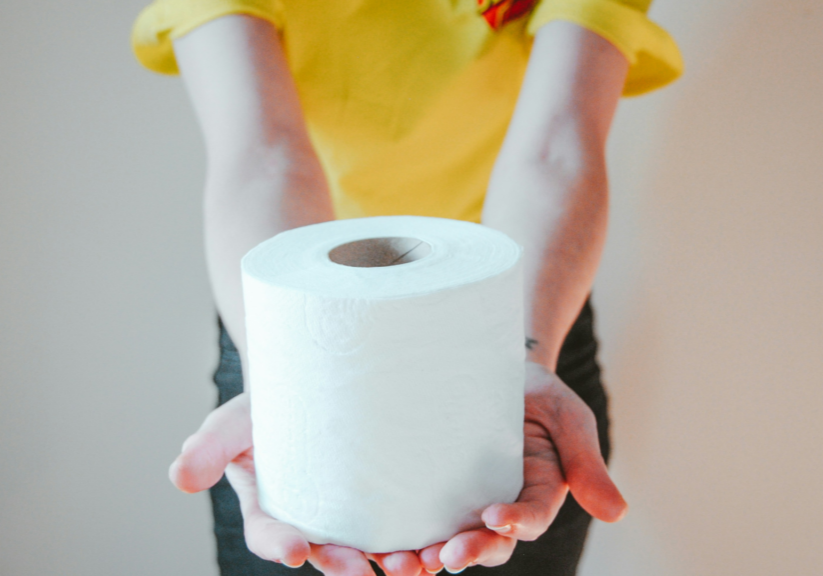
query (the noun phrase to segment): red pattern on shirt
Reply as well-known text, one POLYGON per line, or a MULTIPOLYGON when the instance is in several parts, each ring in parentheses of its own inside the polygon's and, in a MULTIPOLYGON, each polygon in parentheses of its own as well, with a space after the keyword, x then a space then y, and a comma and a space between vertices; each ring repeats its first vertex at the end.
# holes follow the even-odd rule
POLYGON ((477 0, 479 13, 484 17, 493 30, 497 30, 507 23, 524 15, 531 11, 537 0, 477 0))

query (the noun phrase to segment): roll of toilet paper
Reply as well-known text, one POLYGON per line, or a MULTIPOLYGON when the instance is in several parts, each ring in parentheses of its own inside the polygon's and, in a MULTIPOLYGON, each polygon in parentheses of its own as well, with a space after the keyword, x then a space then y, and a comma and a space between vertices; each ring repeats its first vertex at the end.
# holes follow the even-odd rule
POLYGON ((261 508, 269 514, 300 529, 311 542, 340 544, 369 552, 414 550, 445 540, 460 531, 481 525, 480 512, 491 503, 515 501, 521 489, 523 466, 524 338, 520 246, 503 234, 478 224, 436 218, 391 216, 329 222, 284 232, 252 249, 242 260, 254 450, 261 508))

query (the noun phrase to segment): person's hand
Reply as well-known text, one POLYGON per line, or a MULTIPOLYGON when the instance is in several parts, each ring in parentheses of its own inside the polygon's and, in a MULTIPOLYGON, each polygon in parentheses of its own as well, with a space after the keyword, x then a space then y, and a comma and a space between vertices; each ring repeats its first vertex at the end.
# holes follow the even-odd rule
POLYGON ((184 442, 181 453, 171 466, 169 476, 174 485, 184 492, 193 493, 208 489, 220 480, 224 472, 238 496, 243 517, 246 544, 253 553, 266 560, 282 563, 290 567, 297 567, 308 561, 327 576, 375 576, 368 559, 374 560, 389 576, 417 576, 423 571, 418 555, 411 550, 384 554, 368 554, 343 546, 310 544, 299 530, 268 515, 259 508, 253 454, 249 397, 245 392, 210 413, 199 430, 184 442))
POLYGON ((367 559, 372 559, 390 576, 418 576, 422 568, 433 573, 444 569, 457 573, 469 565, 495 566, 505 563, 510 557, 518 540, 534 540, 548 528, 570 489, 582 507, 595 517, 610 522, 619 520, 626 511, 626 503, 610 479, 600 453, 595 421, 590 409, 558 377, 535 364, 527 363, 524 463, 524 488, 515 504, 495 504, 485 509, 481 517, 487 528, 460 533, 444 543, 435 544, 417 552, 404 551, 387 554, 368 554, 343 546, 310 544, 298 530, 265 514, 258 505, 254 467, 248 394, 242 394, 211 413, 198 431, 185 442, 181 454, 170 467, 170 479, 180 490, 191 493, 209 488, 220 479, 224 471, 238 495, 243 516, 246 541, 250 550, 262 558, 295 567, 307 561, 328 576, 370 576, 374 573, 367 559))
POLYGON ((561 507, 569 490, 581 506, 594 517, 609 522, 615 522, 623 517, 627 509, 627 504, 610 478, 600 452, 595 418, 588 406, 554 374, 537 364, 527 362, 524 438, 524 486, 517 501, 512 504, 495 504, 486 508, 481 515, 485 528, 460 533, 443 543, 436 544, 419 551, 419 557, 426 571, 433 573, 445 568, 453 574, 473 565, 496 566, 503 564, 510 558, 518 540, 532 541, 546 531, 561 507))

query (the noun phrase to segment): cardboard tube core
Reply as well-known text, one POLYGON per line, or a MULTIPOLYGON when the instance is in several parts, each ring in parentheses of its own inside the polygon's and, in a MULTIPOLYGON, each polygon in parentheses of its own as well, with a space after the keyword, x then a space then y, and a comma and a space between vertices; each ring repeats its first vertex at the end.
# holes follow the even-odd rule
POLYGON ((363 239, 343 244, 331 250, 328 254, 329 259, 336 264, 353 267, 381 267, 399 265, 422 259, 431 253, 431 246, 424 241, 415 238, 405 237, 384 237, 363 239))

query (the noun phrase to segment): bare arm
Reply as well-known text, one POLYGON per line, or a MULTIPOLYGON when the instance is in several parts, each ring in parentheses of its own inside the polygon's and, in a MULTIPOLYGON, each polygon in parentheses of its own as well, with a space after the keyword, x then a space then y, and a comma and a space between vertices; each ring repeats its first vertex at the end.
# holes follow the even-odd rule
POLYGON ((204 204, 206 256, 211 283, 219 314, 241 355, 245 381, 247 367, 244 314, 240 268, 241 257, 257 244, 284 230, 333 219, 333 213, 325 177, 308 137, 297 92, 274 26, 261 19, 237 15, 220 18, 199 27, 174 43, 175 54, 204 136, 208 162, 204 204))
POLYGON ((504 231, 524 246, 527 300, 526 330, 534 342, 528 355, 523 489, 516 503, 491 505, 481 513, 487 528, 470 530, 419 552, 424 568, 433 572, 445 565, 453 572, 470 565, 498 566, 509 559, 518 540, 533 540, 544 533, 555 517, 570 490, 585 510, 603 521, 618 521, 626 511, 626 503, 609 477, 599 449, 595 419, 589 407, 554 374, 561 344, 590 290, 605 239, 608 199, 604 153, 607 135, 629 64, 617 49, 597 35, 569 22, 555 21, 543 26, 537 33, 518 103, 489 185, 483 213, 483 224, 504 231))
MULTIPOLYGON (((250 248, 284 230, 333 219, 333 212, 325 177, 308 136, 297 92, 276 31, 270 23, 253 17, 238 15, 217 18, 175 41, 175 54, 198 118, 206 144, 208 167, 204 204, 207 263, 218 310, 241 356, 245 383, 248 379, 240 259, 250 248)), ((369 575, 374 573, 364 553, 340 546, 310 544, 298 530, 265 514, 258 505, 254 467, 248 393, 243 393, 211 413, 197 432, 189 438, 169 471, 172 480, 182 491, 195 492, 209 488, 225 473, 238 495, 244 520, 244 533, 249 549, 264 559, 295 566, 308 562, 328 576, 369 575)), ((390 576, 415 576, 422 569, 414 552, 368 555, 390 576)))
POLYGON ((506 232, 524 246, 527 294, 527 335, 535 340, 528 358, 554 371, 561 344, 590 291, 605 239, 608 205, 605 159, 605 143, 628 67, 625 57, 607 41, 590 31, 565 21, 553 21, 542 27, 536 36, 527 72, 516 109, 490 182, 483 215, 484 224, 506 232))
MULTIPOLYGON (((603 146, 627 65, 621 55, 604 40, 571 24, 556 21, 539 30, 516 112, 489 187, 483 223, 507 232, 525 247, 531 334, 539 343, 529 358, 553 372, 560 344, 588 293, 602 247, 607 212, 603 146)), ((273 27, 265 22, 239 16, 217 19, 175 42, 177 56, 204 132, 209 161, 205 207, 208 263, 218 308, 245 361, 245 342, 239 260, 248 249, 279 231, 333 218, 326 183, 306 134, 296 92, 273 27)), ((488 528, 465 532, 419 553, 401 552, 375 558, 391 576, 417 576, 422 565, 435 572, 445 565, 457 569, 470 564, 499 565, 510 557, 517 539, 533 539, 546 530, 570 489, 589 512, 604 520, 618 520, 626 506, 609 478, 599 453, 593 415, 579 399, 547 371, 531 372, 527 403, 526 442, 526 485, 517 504, 494 504, 482 513, 488 528)), ((350 549, 310 546, 295 530, 264 515, 256 503, 247 394, 243 394, 212 413, 172 466, 171 477, 183 491, 201 491, 220 479, 224 467, 241 499, 249 547, 264 558, 298 564, 307 558, 329 576, 372 573, 363 555, 350 549)))

